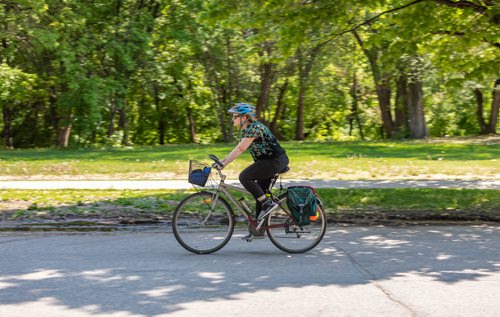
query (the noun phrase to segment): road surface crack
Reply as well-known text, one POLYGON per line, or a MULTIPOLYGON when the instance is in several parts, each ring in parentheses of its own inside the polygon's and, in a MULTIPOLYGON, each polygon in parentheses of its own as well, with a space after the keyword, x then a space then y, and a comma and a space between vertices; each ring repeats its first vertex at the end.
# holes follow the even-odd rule
POLYGON ((404 308, 409 312, 411 316, 415 317, 419 316, 417 314, 410 306, 399 299, 392 293, 386 289, 378 282, 377 278, 374 274, 364 267, 349 253, 343 249, 337 246, 334 247, 345 254, 353 265, 368 281, 385 295, 388 299, 404 308))

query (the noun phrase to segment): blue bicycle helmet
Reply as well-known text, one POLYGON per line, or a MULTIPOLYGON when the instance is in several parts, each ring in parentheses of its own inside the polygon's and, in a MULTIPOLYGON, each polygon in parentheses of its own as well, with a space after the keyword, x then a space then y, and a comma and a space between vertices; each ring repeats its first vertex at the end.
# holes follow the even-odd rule
POLYGON ((245 103, 236 103, 228 112, 228 113, 235 114, 243 115, 247 115, 251 117, 255 117, 256 115, 256 111, 255 107, 249 104, 245 103))

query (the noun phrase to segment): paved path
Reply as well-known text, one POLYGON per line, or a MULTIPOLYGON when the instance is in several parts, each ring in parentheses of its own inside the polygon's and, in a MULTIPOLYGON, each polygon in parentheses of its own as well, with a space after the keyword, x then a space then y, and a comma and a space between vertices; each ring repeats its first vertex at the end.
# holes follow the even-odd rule
MULTIPOLYGON (((456 188, 479 189, 495 189, 500 190, 500 180, 395 180, 310 180, 283 180, 283 186, 306 184, 314 186, 316 188, 456 188)), ((192 188, 192 185, 185 181, 175 180, 171 181, 161 180, 137 181, 107 181, 0 181, 0 189, 185 189, 192 188)), ((240 182, 232 180, 227 183, 237 184, 240 182)))
POLYGON ((76 317, 199 316, 235 316, 244 317, 267 316, 281 317, 298 316, 376 316, 391 317, 450 316, 485 317, 498 316, 500 308, 500 227, 481 226, 375 227, 330 227, 322 243, 309 253, 294 255, 281 252, 266 239, 248 243, 239 239, 243 232, 238 232, 225 248, 214 254, 202 256, 191 254, 180 247, 166 228, 160 231, 77 234, 0 234, 0 317, 72 316, 76 317))

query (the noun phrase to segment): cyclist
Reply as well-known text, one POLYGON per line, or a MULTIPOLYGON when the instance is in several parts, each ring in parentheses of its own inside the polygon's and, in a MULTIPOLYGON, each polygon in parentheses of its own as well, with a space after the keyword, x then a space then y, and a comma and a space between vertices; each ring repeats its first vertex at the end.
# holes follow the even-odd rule
POLYGON ((267 127, 256 119, 256 111, 254 106, 246 103, 236 103, 228 112, 232 117, 233 123, 235 127, 239 127, 239 142, 231 152, 222 160, 223 168, 240 156, 248 148, 254 162, 240 173, 239 178, 242 185, 252 194, 256 201, 256 216, 259 221, 265 218, 277 204, 265 195, 265 190, 269 187, 272 177, 287 168, 289 161, 286 151, 282 148, 275 137, 267 127))

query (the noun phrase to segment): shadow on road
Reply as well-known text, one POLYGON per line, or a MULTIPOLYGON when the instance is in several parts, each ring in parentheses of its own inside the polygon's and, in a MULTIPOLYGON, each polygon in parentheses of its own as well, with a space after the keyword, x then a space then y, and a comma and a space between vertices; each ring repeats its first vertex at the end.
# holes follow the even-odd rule
POLYGON ((296 255, 285 254, 273 247, 267 240, 249 244, 234 237, 227 247, 215 254, 202 256, 190 254, 176 244, 171 234, 153 233, 4 236, 0 238, 0 250, 3 258, 0 262, 0 310, 22 304, 27 305, 37 302, 61 311, 111 315, 120 312, 129 315, 156 315, 183 311, 187 305, 225 300, 236 301, 254 295, 261 298, 279 291, 305 289, 312 286, 349 288, 377 281, 396 280, 410 275, 423 280, 448 284, 480 280, 498 272, 500 265, 499 239, 500 227, 434 227, 336 227, 329 231, 323 242, 311 253, 296 255))

